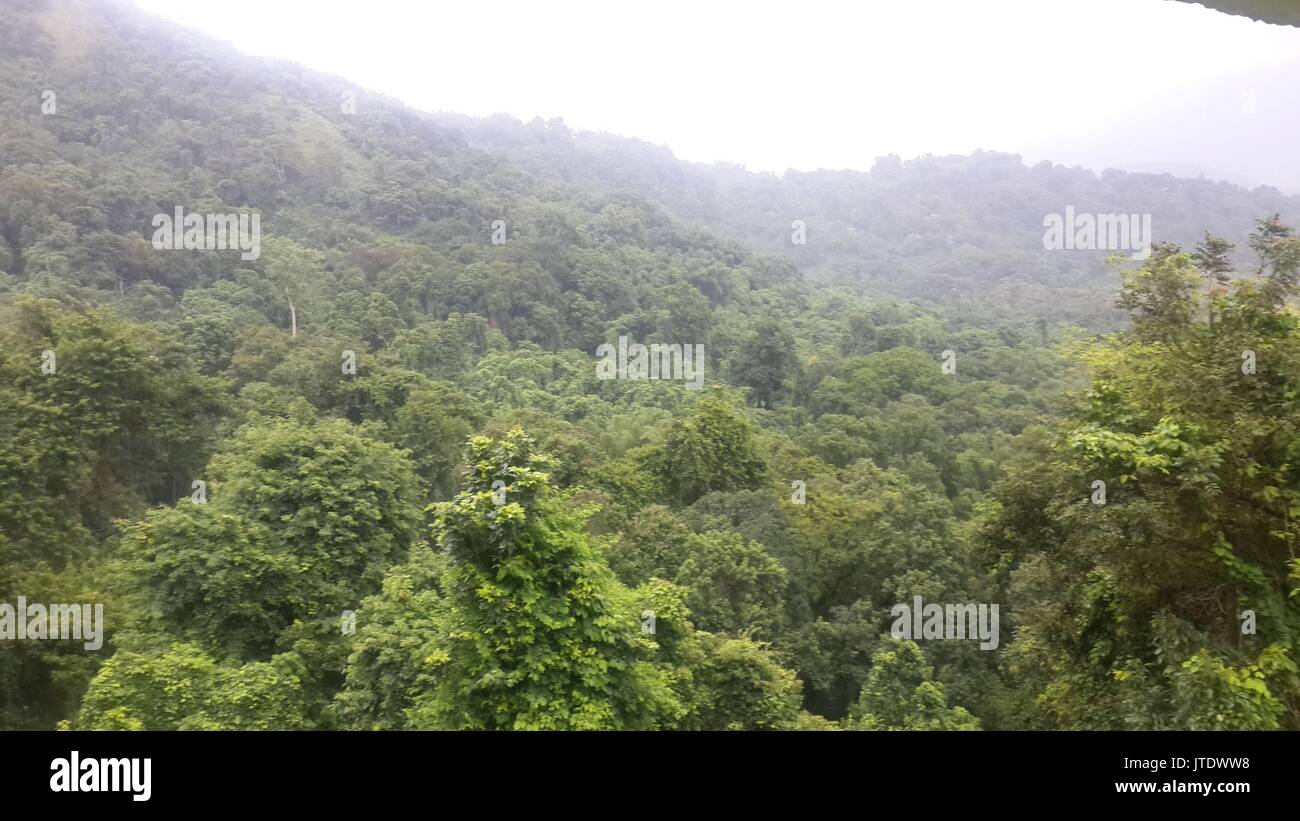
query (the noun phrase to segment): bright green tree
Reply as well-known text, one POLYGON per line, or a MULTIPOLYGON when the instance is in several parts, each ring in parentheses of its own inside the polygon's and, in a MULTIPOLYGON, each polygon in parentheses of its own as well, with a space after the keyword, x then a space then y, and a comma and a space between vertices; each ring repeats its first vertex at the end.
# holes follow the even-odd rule
POLYGON ((450 502, 437 504, 436 542, 450 560, 445 587, 450 607, 443 648, 429 658, 435 685, 412 709, 412 722, 416 727, 502 729, 650 729, 671 720, 680 709, 661 670, 650 662, 650 644, 642 637, 630 593, 619 585, 583 533, 583 517, 552 489, 546 469, 550 460, 534 452, 531 440, 518 429, 499 441, 477 436, 470 442, 470 472, 464 490, 450 502))
POLYGON ((409 461, 393 446, 367 438, 343 420, 256 420, 245 427, 209 467, 206 504, 187 498, 173 508, 159 508, 125 529, 123 566, 132 586, 142 586, 151 610, 159 613, 168 629, 202 642, 204 646, 240 658, 264 658, 291 638, 283 633, 297 621, 321 621, 334 626, 343 610, 355 609, 365 595, 378 590, 386 568, 404 556, 417 535, 419 497, 409 461))
POLYGON ((121 651, 104 664, 88 689, 75 722, 76 730, 282 730, 304 728, 305 705, 301 680, 303 672, 291 657, 278 657, 266 662, 253 662, 235 667, 221 666, 195 645, 176 643, 163 652, 145 654, 121 651))
POLYGON ((846 725, 849 729, 864 730, 979 730, 980 723, 963 707, 948 707, 944 686, 932 680, 933 671, 915 642, 891 639, 872 656, 872 668, 858 702, 851 710, 846 725))

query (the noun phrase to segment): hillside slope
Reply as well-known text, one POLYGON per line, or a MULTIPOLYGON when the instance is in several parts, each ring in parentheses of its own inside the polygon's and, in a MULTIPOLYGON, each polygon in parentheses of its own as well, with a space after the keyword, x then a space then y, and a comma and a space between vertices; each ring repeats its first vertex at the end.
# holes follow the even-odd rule
MULTIPOLYGON (((232 276, 238 266, 228 260, 202 271, 187 259, 163 268, 138 251, 153 215, 176 207, 257 209, 265 232, 324 249, 396 239, 430 249, 452 268, 525 257, 551 259, 526 291, 538 304, 522 304, 523 294, 462 294, 448 305, 489 315, 512 337, 558 345, 557 329, 544 327, 554 313, 573 319, 577 297, 595 304, 600 321, 611 321, 628 309, 584 279, 606 275, 628 282, 632 269, 588 274, 580 250, 611 240, 667 253, 688 269, 691 253, 753 256, 735 242, 789 260, 822 281, 969 309, 972 304, 1033 320, 1107 322, 1108 310, 1098 296, 1116 285, 1099 252, 1043 253, 1043 217, 1069 207, 1088 213, 1150 213, 1159 238, 1190 245, 1207 229, 1243 245, 1255 216, 1296 211, 1296 201, 1268 188, 1250 192, 1217 183, 1160 176, 1023 165, 1014 157, 995 154, 900 161, 883 157, 871 173, 832 171, 770 175, 680 162, 665 150, 630 139, 569 131, 560 124, 422 114, 334 78, 275 61, 246 58, 201 36, 184 34, 121 3, 34 0, 5 6, 6 60, 0 64, 0 103, 19 114, 0 125, 4 201, 0 266, 13 282, 110 291, 149 281, 174 291, 232 276), (511 237, 550 245, 544 255, 484 246, 497 219, 507 221, 511 237), (792 221, 807 224, 807 244, 791 245, 792 221), (42 114, 44 92, 52 91, 57 113, 42 114)), ((793 276, 788 264, 747 260, 741 275, 767 282, 793 276)))

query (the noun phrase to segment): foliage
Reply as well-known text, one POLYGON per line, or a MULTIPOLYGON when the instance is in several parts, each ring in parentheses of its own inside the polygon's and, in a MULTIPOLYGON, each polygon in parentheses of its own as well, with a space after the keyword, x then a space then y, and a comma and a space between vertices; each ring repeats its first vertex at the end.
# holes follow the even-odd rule
POLYGON ((1033 165, 1004 154, 879 159, 872 171, 765 174, 681 162, 659 147, 549 122, 423 114, 364 91, 341 112, 336 78, 257 60, 151 20, 127 4, 33 0, 0 9, 0 461, 0 600, 105 603, 105 646, 89 653, 76 641, 13 641, 0 646, 0 728, 629 728, 733 729, 1300 728, 1298 507, 1300 329, 1293 305, 1300 269, 1294 198, 1201 180, 1033 165), (1100 253, 1042 254, 1042 219, 1070 201, 1104 213, 1159 213, 1162 239, 1145 263, 1112 273, 1100 253), (988 653, 962 642, 886 639, 892 605, 915 598, 1002 604, 1004 646, 988 653), (259 216, 261 252, 154 250, 151 220, 174 210, 259 216), (638 344, 704 344, 704 381, 599 379, 595 349, 623 335, 638 344), (42 114, 32 89, 58 88, 58 115, 42 114), (811 226, 807 245, 789 243, 794 217, 811 226))

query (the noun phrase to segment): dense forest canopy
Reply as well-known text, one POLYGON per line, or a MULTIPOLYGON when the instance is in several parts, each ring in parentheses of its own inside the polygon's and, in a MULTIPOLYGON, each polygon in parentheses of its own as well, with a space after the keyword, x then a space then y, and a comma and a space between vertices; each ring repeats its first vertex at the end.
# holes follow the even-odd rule
POLYGON ((1300 330, 1293 302, 1300 272, 1299 201, 1272 188, 1038 164, 1003 153, 879 160, 869 172, 751 173, 737 166, 686 164, 661 147, 548 122, 424 113, 294 64, 251 58, 111 0, 6 0, 0 7, 0 366, 0 600, 103 605, 103 647, 72 640, 0 641, 0 728, 166 729, 419 728, 588 729, 1299 729, 1300 330), (1044 224, 1065 213, 1150 216, 1146 252, 1046 249, 1044 224), (1000 608, 985 641, 936 641, 924 603, 1000 608), (257 243, 209 249, 187 215, 229 215, 230 238, 258 225, 257 243), (601 347, 619 352, 615 378, 599 369, 601 347))

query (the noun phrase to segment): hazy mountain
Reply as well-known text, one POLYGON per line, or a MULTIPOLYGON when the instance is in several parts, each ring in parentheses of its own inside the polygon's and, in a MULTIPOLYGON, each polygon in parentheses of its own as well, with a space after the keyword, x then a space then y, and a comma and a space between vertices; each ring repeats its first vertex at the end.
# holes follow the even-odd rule
MULTIPOLYGON (((827 170, 778 176, 679 161, 667 150, 630 138, 570 130, 561 123, 420 113, 375 93, 355 92, 347 81, 276 60, 250 59, 206 37, 177 29, 121 2, 31 1, 4 6, 9 58, 0 64, 0 101, 15 114, 0 125, 4 156, 0 182, 15 192, 5 225, 0 271, 31 277, 38 257, 57 267, 71 254, 73 280, 115 289, 142 279, 181 288, 190 274, 143 269, 129 249, 148 235, 151 215, 196 202, 262 210, 265 230, 324 248, 349 236, 386 235, 454 250, 459 243, 480 241, 497 215, 533 213, 541 202, 565 203, 580 220, 593 219, 612 195, 634 194, 658 212, 697 228, 790 260, 822 281, 947 304, 984 303, 1014 315, 1093 322, 1110 312, 1108 301, 1096 295, 1115 286, 1102 252, 1050 253, 1043 251, 1043 218, 1071 207, 1082 213, 1151 213, 1157 238, 1191 245, 1208 229, 1237 242, 1243 261, 1246 235, 1261 214, 1299 212, 1296 201, 1267 188, 1251 192, 1220 183, 1146 174, 1098 173, 1045 164, 1028 166, 1014 156, 981 152, 969 157, 883 158, 871 172, 827 170), (48 247, 52 237, 71 236, 74 248, 106 232, 118 239, 76 252, 48 247), (57 114, 41 113, 46 89, 57 95, 57 114), (808 242, 791 243, 793 222, 804 222, 808 242)), ((1295 112, 1281 103, 1297 93, 1272 77, 1251 77, 1259 102, 1260 139, 1283 141, 1295 112)), ((1173 116, 1154 108, 1113 129, 1115 134, 1167 132, 1173 116)), ((1129 159, 1144 157, 1138 141, 1121 141, 1113 151, 1129 159)), ((1243 84, 1219 83, 1221 110, 1243 84)), ((544 239, 544 222, 524 218, 518 227, 544 239)), ((1242 162, 1286 151, 1254 151, 1240 143, 1242 162)), ((1269 177, 1269 169, 1250 164, 1254 176, 1269 177)))
MULTIPOLYGON (((1096 169, 1113 168, 1225 180, 1246 186, 1270 185, 1292 194, 1300 193, 1300 153, 1295 150, 1296 135, 1300 133, 1300 87, 1294 80, 1300 73, 1300 58, 1288 64, 1189 84, 1178 94, 1143 100, 1128 113, 1084 133, 1071 133, 1025 148, 1025 157, 1096 169)), ((1140 96, 1140 88, 1126 91, 1140 96)))

